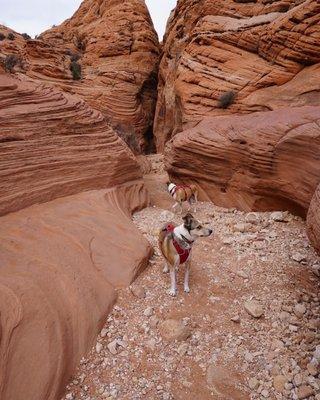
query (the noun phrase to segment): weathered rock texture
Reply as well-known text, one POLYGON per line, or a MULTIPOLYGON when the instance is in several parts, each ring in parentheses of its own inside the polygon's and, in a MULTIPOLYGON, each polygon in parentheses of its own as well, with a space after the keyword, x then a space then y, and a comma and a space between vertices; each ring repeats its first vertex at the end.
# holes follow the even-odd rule
POLYGON ((307 230, 309 238, 312 244, 320 254, 320 185, 319 185, 312 199, 308 213, 307 220, 307 230))
MULTIPOLYGON (((147 9, 143 0, 105 1, 85 0, 72 18, 42 34, 37 40, 24 40, 21 35, 14 33, 15 40, 3 40, 0 45, 0 52, 3 58, 9 54, 18 54, 22 62, 15 67, 16 71, 22 71, 29 76, 58 86, 65 91, 78 94, 90 105, 101 112, 136 151, 147 151, 152 139, 153 118, 156 100, 158 58, 159 48, 158 39, 147 9), (71 61, 76 58, 82 69, 82 79, 74 81, 70 69, 71 61)), ((7 34, 8 30, 0 26, 0 32, 7 34)))
POLYGON ((93 109, 79 97, 67 93, 47 84, 23 75, 0 74, 0 216, 0 266, 0 400, 55 400, 59 399, 69 378, 83 355, 89 350, 115 299, 115 287, 129 285, 138 273, 146 264, 151 252, 150 246, 133 225, 130 218, 131 211, 148 205, 148 197, 142 181, 141 170, 133 154, 113 130, 99 111, 93 109))
POLYGON ((0 228, 1 249, 0 254, 1 273, 0 278, 0 399, 5 400, 55 400, 60 399, 67 381, 82 357, 89 351, 115 300, 115 287, 128 286, 136 275, 146 264, 151 252, 150 246, 131 222, 130 211, 147 204, 146 193, 141 183, 124 185, 116 189, 92 191, 56 200, 1 217, 0 228))
POLYGON ((23 77, 17 78, 3 73, 0 77, 0 123, 1 127, 0 138, 0 215, 26 207, 34 203, 47 201, 86 190, 109 187, 142 178, 140 168, 132 153, 106 122, 102 114, 92 109, 82 100, 41 83, 23 77))
POLYGON ((192 182, 198 185, 203 199, 209 199, 218 205, 229 207, 236 207, 243 210, 262 210, 285 209, 301 215, 305 215, 314 192, 320 180, 320 107, 305 106, 307 107, 283 109, 275 111, 254 113, 249 115, 206 118, 194 128, 177 134, 168 145, 166 151, 166 166, 173 181, 192 182))
POLYGON ((256 0, 252 1, 243 1, 179 0, 176 8, 170 17, 165 38, 159 76, 159 90, 155 122, 155 135, 158 149, 163 150, 166 141, 180 131, 194 126, 206 116, 215 116, 236 113, 248 113, 256 111, 274 110, 290 106, 316 105, 320 103, 320 67, 314 64, 320 63, 320 5, 317 0, 273 1, 256 0), (236 95, 235 101, 226 109, 219 108, 219 99, 221 95, 232 90, 236 95))

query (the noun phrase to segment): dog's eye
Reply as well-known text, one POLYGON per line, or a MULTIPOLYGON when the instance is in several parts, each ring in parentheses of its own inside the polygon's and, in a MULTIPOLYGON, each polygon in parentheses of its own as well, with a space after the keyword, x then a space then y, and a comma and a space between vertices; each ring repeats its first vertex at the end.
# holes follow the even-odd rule
POLYGON ((197 229, 200 230, 201 228, 201 226, 198 226, 197 229))

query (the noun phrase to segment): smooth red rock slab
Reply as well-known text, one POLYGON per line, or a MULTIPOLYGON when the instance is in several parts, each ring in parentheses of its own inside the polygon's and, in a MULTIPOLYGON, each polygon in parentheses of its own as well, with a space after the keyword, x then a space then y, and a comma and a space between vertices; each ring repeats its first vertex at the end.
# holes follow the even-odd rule
POLYGON ((215 204, 226 207, 236 207, 242 210, 287 210, 305 216, 313 194, 320 180, 320 165, 319 161, 320 145, 320 107, 308 107, 280 109, 276 111, 252 113, 247 115, 206 118, 194 128, 181 132, 168 143, 165 154, 166 167, 173 182, 195 183, 199 188, 202 199, 213 201, 215 204))
POLYGON ((117 189, 91 191, 33 206, 0 218, 0 263, 1 267, 0 284, 0 392, 2 400, 57 400, 61 397, 68 380, 81 359, 90 349, 116 299, 115 287, 128 286, 146 264, 151 253, 150 246, 130 220, 131 211, 147 204, 147 195, 141 183, 122 185, 117 189))
POLYGON ((320 254, 320 183, 315 192, 311 202, 307 217, 307 230, 308 236, 312 244, 320 254))

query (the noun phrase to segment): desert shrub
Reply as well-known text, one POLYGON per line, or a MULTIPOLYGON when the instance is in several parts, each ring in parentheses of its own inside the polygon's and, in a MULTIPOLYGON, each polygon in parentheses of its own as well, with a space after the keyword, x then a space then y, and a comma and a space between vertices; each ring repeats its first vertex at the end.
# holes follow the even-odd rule
POLYGON ((23 33, 22 36, 25 40, 30 40, 31 39, 30 35, 26 34, 28 33, 23 33))
POLYGON ((0 41, 4 40, 6 36, 2 33, 0 33, 0 41))
POLYGON ((236 95, 237 94, 233 91, 229 91, 224 93, 218 98, 218 107, 221 108, 225 109, 229 107, 234 102, 236 95))
POLYGON ((12 73, 13 69, 14 69, 15 65, 17 65, 20 61, 19 57, 17 55, 11 54, 12 55, 7 55, 4 60, 4 67, 6 71, 7 72, 12 73))
POLYGON ((15 37, 13 33, 11 32, 7 35, 7 39, 12 40, 12 41, 15 40, 15 37))
POLYGON ((80 80, 82 76, 81 72, 81 65, 76 61, 71 61, 70 66, 70 70, 72 74, 73 80, 80 80))

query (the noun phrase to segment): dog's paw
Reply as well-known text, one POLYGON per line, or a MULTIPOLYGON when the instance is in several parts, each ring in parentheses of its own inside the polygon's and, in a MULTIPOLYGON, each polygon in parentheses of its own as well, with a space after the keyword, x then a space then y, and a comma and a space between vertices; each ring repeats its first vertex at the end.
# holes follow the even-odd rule
POLYGON ((186 293, 190 293, 190 288, 188 287, 184 287, 184 292, 186 293))
POLYGON ((168 273, 169 271, 169 269, 166 265, 163 269, 163 273, 168 273))
POLYGON ((168 291, 168 294, 173 297, 175 297, 177 294, 177 290, 175 289, 170 288, 168 291))

